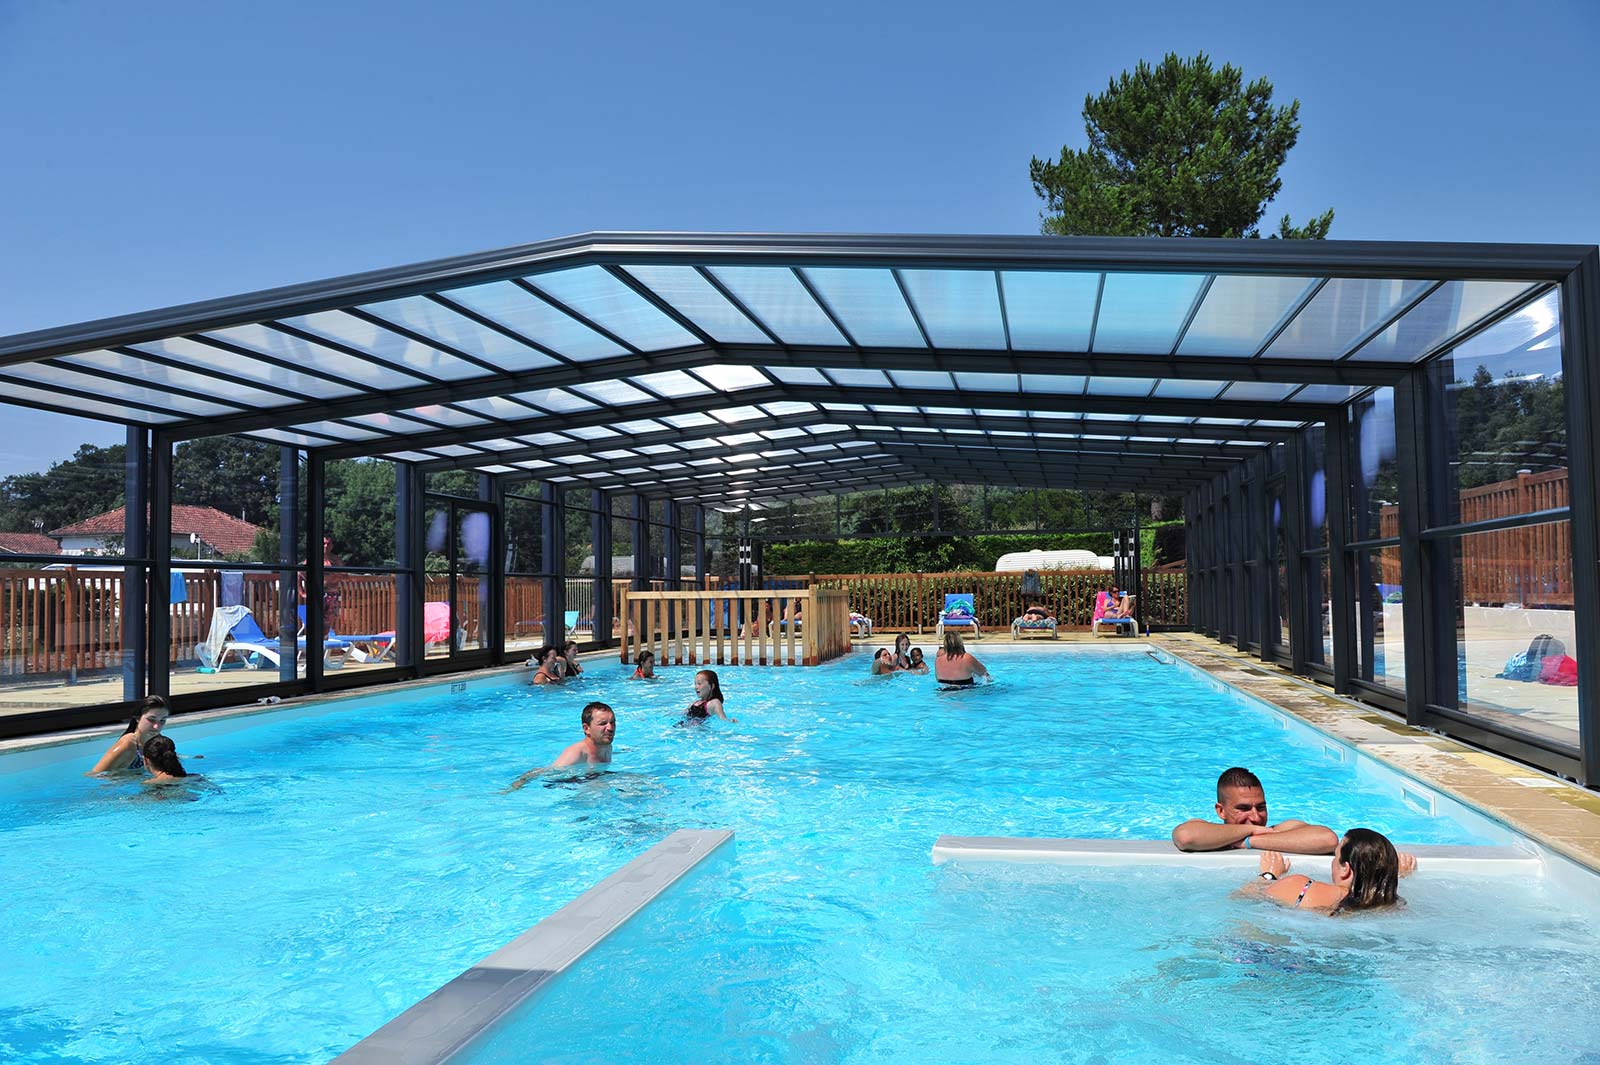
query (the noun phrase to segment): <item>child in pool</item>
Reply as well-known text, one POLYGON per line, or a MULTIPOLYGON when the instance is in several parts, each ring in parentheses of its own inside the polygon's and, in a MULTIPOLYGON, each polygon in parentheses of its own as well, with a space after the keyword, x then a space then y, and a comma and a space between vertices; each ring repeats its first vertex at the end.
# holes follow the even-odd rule
POLYGON ((1290 861, 1282 852, 1262 851, 1259 878, 1246 886, 1246 890, 1263 895, 1280 905, 1335 914, 1348 911, 1404 905, 1397 893, 1397 880, 1415 870, 1415 858, 1407 854, 1400 854, 1389 840, 1378 832, 1363 827, 1347 830, 1336 848, 1331 863, 1331 883, 1324 883, 1300 874, 1289 874, 1290 861))

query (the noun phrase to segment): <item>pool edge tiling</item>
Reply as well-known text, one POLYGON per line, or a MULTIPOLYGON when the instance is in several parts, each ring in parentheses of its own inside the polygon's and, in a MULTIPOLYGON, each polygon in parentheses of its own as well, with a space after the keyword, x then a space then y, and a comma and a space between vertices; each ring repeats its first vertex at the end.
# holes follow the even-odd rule
POLYGON ((1252 657, 1194 634, 1162 634, 1146 639, 1222 683, 1260 700, 1354 748, 1359 752, 1498 819, 1513 829, 1595 873, 1600 873, 1600 796, 1528 767, 1411 726, 1374 708, 1337 695, 1323 685, 1281 672, 1252 657))

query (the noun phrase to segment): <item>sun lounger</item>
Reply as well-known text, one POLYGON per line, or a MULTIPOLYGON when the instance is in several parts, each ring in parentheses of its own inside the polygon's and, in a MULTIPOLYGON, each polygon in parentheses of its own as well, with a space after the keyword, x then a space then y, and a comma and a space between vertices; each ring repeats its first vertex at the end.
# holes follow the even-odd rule
POLYGON ((975 616, 974 597, 971 593, 950 593, 945 596, 944 607, 941 611, 935 626, 936 634, 941 640, 946 627, 969 628, 973 638, 979 638, 980 634, 979 624, 975 616))
POLYGON ((1019 639, 1042 638, 1056 639, 1058 623, 1054 617, 1041 618, 1025 614, 1014 620, 1011 626, 1012 637, 1019 639))
POLYGON ((1136 597, 1130 596, 1126 597, 1130 616, 1124 617, 1106 617, 1106 611, 1115 604, 1108 593, 1102 591, 1097 594, 1096 605, 1091 625, 1092 635, 1101 635, 1101 626, 1109 626, 1113 632, 1119 633, 1125 630, 1128 635, 1136 636, 1138 631, 1137 620, 1131 615, 1136 597))

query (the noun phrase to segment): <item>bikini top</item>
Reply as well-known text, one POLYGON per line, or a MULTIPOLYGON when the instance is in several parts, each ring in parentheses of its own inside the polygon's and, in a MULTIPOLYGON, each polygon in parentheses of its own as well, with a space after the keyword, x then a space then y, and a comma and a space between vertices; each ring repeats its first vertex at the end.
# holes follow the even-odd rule
POLYGON ((706 701, 702 700, 694 703, 689 706, 686 712, 686 716, 693 719, 703 719, 709 717, 709 711, 707 710, 706 701))

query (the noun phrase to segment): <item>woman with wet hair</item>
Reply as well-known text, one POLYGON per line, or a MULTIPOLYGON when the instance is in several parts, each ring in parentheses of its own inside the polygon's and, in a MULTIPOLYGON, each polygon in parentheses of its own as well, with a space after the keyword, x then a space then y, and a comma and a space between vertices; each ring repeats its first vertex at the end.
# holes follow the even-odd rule
POLYGON ((569 638, 562 647, 562 654, 564 675, 574 677, 579 675, 584 671, 578 660, 579 651, 577 640, 569 638))
POLYGON ((655 679, 654 667, 655 663, 655 657, 653 652, 649 650, 643 650, 636 657, 636 668, 631 679, 655 679))
POLYGON ((145 744, 144 752, 145 762, 152 774, 145 783, 158 784, 169 783, 189 776, 177 755, 174 742, 168 736, 155 736, 145 744))
POLYGON ((139 705, 139 711, 129 720, 126 730, 91 769, 89 774, 128 769, 140 770, 145 767, 144 749, 151 739, 159 735, 169 716, 168 704, 162 696, 154 695, 145 698, 139 705))
POLYGON ((536 670, 527 683, 534 685, 562 684, 564 679, 564 674, 561 668, 561 649, 552 645, 547 645, 536 652, 533 661, 538 663, 536 670))
POLYGON ((687 708, 683 722, 702 722, 713 716, 732 722, 737 722, 725 712, 724 700, 717 673, 708 669, 697 672, 694 680, 696 693, 699 698, 687 708))
POLYGON ((908 634, 902 633, 896 637, 894 645, 893 660, 894 667, 899 670, 907 670, 911 668, 910 650, 911 642, 908 634))
POLYGON ((1330 883, 1323 883, 1299 874, 1289 875, 1289 859, 1280 852, 1262 851, 1259 878, 1246 887, 1284 906, 1326 912, 1331 914, 1404 905, 1397 892, 1398 880, 1416 869, 1416 861, 1411 855, 1399 853, 1385 836, 1370 829, 1352 828, 1341 838, 1332 858, 1330 883))

